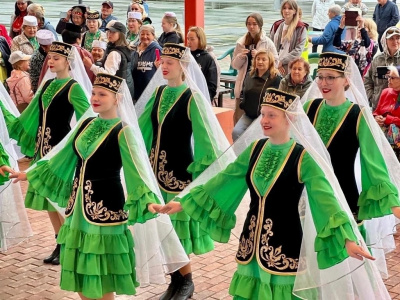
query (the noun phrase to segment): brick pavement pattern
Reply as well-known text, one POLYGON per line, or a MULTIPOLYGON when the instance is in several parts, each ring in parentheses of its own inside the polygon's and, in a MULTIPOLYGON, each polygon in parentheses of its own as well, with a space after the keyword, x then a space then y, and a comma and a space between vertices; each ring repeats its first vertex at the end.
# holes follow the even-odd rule
MULTIPOLYGON (((5 253, 0 253, 0 300, 34 300, 47 299, 51 300, 68 299, 80 299, 76 293, 63 291, 59 288, 59 276, 60 266, 55 266, 43 264, 42 259, 54 250, 55 243, 53 231, 47 213, 27 209, 34 236, 23 243, 10 249, 5 253)), ((238 243, 237 238, 240 232, 240 225, 233 230, 229 243, 225 244, 216 243, 215 251, 199 256, 191 255, 192 266, 195 288, 194 300, 211 299, 231 299, 228 293, 230 281, 236 268, 236 264, 234 259, 238 243)), ((396 235, 396 250, 387 256, 387 262, 390 277, 385 282, 392 298, 400 300, 400 235, 396 235)), ((138 287, 136 296, 117 296, 116 300, 137 299, 135 300, 156 299, 167 289, 167 284, 151 285, 144 287, 138 287)), ((238 223, 243 223, 244 214, 239 212, 238 223)), ((27 183, 21 183, 23 194, 25 194, 27 183)), ((27 168, 28 164, 19 164, 22 170, 27 168)), ((225 99, 226 103, 231 99, 225 99)))

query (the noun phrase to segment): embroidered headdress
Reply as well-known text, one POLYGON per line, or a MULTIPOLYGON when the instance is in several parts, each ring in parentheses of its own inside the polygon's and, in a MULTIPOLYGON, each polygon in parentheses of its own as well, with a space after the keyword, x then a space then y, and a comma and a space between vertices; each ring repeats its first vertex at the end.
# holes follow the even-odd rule
POLYGON ((58 54, 68 58, 71 53, 72 45, 61 42, 55 41, 51 44, 49 52, 58 54))
POLYGON ((98 73, 93 84, 93 87, 101 87, 110 91, 114 93, 117 93, 120 87, 123 80, 122 78, 112 75, 104 73, 98 73))
POLYGON ((162 56, 166 56, 172 58, 183 61, 189 61, 189 58, 185 55, 186 51, 186 47, 183 46, 178 44, 170 43, 165 43, 163 48, 162 51, 162 56))
POLYGON ((100 19, 100 15, 98 11, 88 11, 87 14, 87 20, 93 20, 100 19))
POLYGON ((320 56, 318 64, 318 70, 323 70, 323 69, 336 71, 342 73, 346 72, 348 64, 348 56, 343 54, 336 53, 330 52, 324 52, 326 53, 321 53, 320 56))
POLYGON ((261 105, 264 106, 271 106, 278 109, 286 111, 286 110, 295 100, 297 96, 277 89, 272 88, 268 88, 265 94, 261 105))

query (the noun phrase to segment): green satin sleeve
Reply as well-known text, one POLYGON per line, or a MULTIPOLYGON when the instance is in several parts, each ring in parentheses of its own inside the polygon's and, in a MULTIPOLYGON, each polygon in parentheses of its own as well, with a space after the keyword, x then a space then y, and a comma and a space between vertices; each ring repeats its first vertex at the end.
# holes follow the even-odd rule
POLYGON ((27 173, 27 178, 31 186, 37 193, 27 193, 26 198, 33 197, 45 197, 56 203, 61 207, 66 207, 72 191, 72 183, 78 159, 73 148, 73 141, 79 128, 78 126, 74 133, 70 137, 62 149, 48 161, 45 157, 37 162, 35 167, 27 173))
POLYGON ((128 224, 133 224, 138 222, 142 223, 156 216, 147 210, 147 205, 151 203, 160 203, 157 197, 149 188, 139 174, 147 174, 146 170, 139 170, 140 166, 136 165, 134 157, 138 155, 134 151, 138 148, 133 145, 134 139, 140 138, 142 137, 134 137, 128 127, 124 127, 119 134, 119 144, 127 192, 127 195, 124 209, 129 212, 128 224))
POLYGON ((32 157, 34 156, 36 137, 39 124, 39 113, 38 100, 40 96, 40 90, 38 90, 34 97, 27 107, 22 113, 19 117, 16 117, 10 112, 5 108, 4 104, 0 102, 0 107, 4 116, 5 121, 8 129, 9 135, 12 139, 16 140, 18 145, 21 147, 21 152, 25 155, 32 157))
POLYGON ((154 92, 146 105, 144 110, 138 121, 141 132, 143 137, 147 152, 149 154, 151 149, 153 138, 153 127, 151 119, 151 116, 155 100, 156 95, 158 88, 154 91, 154 92))
MULTIPOLYGON (((212 164, 215 160, 225 149, 219 149, 219 146, 216 140, 207 124, 207 119, 201 115, 198 105, 205 105, 204 99, 195 99, 195 97, 201 97, 200 94, 194 93, 190 101, 190 106, 189 111, 190 117, 192 124, 194 144, 194 161, 190 164, 188 168, 188 172, 192 174, 193 179, 197 178, 208 166, 212 164)), ((205 112, 205 109, 200 110, 205 112)))
POLYGON ((301 181, 304 182, 307 191, 310 208, 317 234, 314 245, 317 256, 318 265, 320 269, 328 268, 341 262, 348 257, 345 246, 346 240, 358 241, 353 231, 348 214, 342 210, 335 196, 332 188, 324 173, 318 165, 308 153, 305 153, 301 161, 300 174, 301 181))
MULTIPOLYGON (((5 150, 1 142, 0 143, 0 166, 10 166, 9 157, 9 156, 5 150)), ((7 171, 5 176, 0 175, 0 185, 2 185, 9 180, 8 175, 7 171)))
POLYGON ((358 218, 361 220, 366 220, 387 215, 392 213, 391 208, 396 206, 400 206, 399 193, 397 189, 393 184, 390 179, 385 161, 375 141, 367 123, 363 115, 361 115, 358 130, 358 135, 360 147, 361 180, 362 184, 362 191, 358 200, 359 212, 358 218))
POLYGON ((228 242, 231 230, 235 227, 236 219, 235 212, 244 196, 247 190, 246 175, 248 169, 251 152, 253 145, 251 145, 233 162, 225 169, 212 178, 207 182, 194 188, 186 195, 181 199, 176 199, 181 202, 185 213, 189 214, 192 218, 200 223, 200 227, 211 236, 212 239, 219 242, 228 242))
POLYGON ((79 120, 85 112, 86 112, 90 105, 85 93, 81 86, 77 83, 74 83, 71 87, 69 94, 69 100, 73 107, 76 114, 76 119, 79 120))

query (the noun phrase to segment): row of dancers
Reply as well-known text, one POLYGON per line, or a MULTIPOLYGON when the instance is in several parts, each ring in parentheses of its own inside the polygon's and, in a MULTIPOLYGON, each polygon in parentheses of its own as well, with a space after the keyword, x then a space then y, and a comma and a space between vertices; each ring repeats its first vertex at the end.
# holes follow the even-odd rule
MULTIPOLYGON (((97 75, 92 88, 82 77, 83 65, 73 46, 54 41, 48 55, 49 73, 26 110, 20 116, 6 93, 2 96, 0 126, 4 147, 1 171, 16 183, 22 180, 30 182, 24 203, 27 208, 48 211, 57 241, 56 249, 43 262, 61 265, 60 289, 79 293, 81 299, 114 299, 114 294, 134 295, 139 284, 164 282, 164 272, 171 274, 171 282, 160 299, 188 299, 194 294, 194 286, 189 256, 213 251, 214 241, 227 243, 236 224, 235 211, 247 211, 236 254, 237 267, 228 292, 236 299, 391 299, 381 278, 388 275, 384 255, 394 248, 393 235, 397 219, 400 215, 399 180, 400 165, 369 110, 359 73, 351 57, 335 53, 321 53, 316 80, 305 94, 305 104, 295 95, 269 88, 260 102, 261 116, 231 147, 212 110, 204 77, 189 50, 178 44, 164 44, 160 67, 134 107, 125 79, 103 73, 97 75), (27 172, 19 172, 15 164, 6 161, 16 159, 8 137, 17 141, 23 154, 34 158, 27 172), (74 113, 77 121, 70 129, 74 113), (251 204, 244 205, 246 196, 251 204)), ((26 234, 16 225, 10 237, 26 234)), ((5 180, 3 192, 15 187, 5 180)), ((19 210, 22 220, 24 211, 19 210)))

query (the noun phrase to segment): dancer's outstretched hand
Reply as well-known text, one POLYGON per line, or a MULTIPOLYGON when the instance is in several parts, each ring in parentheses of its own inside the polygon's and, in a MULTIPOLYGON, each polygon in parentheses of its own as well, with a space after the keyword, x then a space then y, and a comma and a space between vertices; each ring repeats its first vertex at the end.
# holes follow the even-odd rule
POLYGON ((26 181, 27 179, 27 177, 26 173, 22 172, 15 172, 9 176, 9 178, 14 179, 16 179, 12 182, 15 183, 16 183, 20 181, 26 181))
POLYGON ((400 208, 399 206, 396 206, 391 208, 392 210, 392 212, 395 217, 400 219, 400 208))
POLYGON ((172 214, 182 211, 182 207, 180 202, 174 201, 172 200, 161 208, 160 213, 164 213, 169 215, 172 214))
POLYGON ((148 207, 149 212, 153 213, 153 214, 161 212, 160 211, 160 210, 163 206, 161 204, 151 203, 152 204, 148 204, 147 209, 148 207))
POLYGON ((345 245, 348 255, 354 258, 361 260, 363 260, 363 256, 364 257, 371 260, 375 260, 376 259, 372 256, 371 256, 369 252, 365 250, 360 246, 355 243, 354 241, 346 240, 346 245, 345 245))
POLYGON ((7 172, 11 174, 15 173, 15 171, 10 167, 6 165, 4 165, 0 167, 0 175, 4 177, 7 175, 5 173, 7 172))

